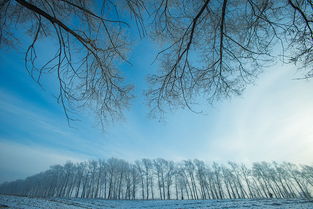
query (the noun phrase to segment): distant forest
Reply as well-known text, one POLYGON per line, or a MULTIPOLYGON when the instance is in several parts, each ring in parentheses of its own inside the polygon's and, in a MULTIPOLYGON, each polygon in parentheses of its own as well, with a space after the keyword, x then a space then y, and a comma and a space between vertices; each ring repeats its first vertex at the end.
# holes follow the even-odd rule
POLYGON ((121 159, 110 158, 112 159, 76 163, 68 162, 63 165, 57 165, 53 166, 47 171, 34 175, 23 180, 17 180, 13 182, 7 182, 0 185, 0 193, 7 194, 22 195, 36 197, 62 197, 120 199, 134 200, 135 199, 207 199, 262 198, 311 198, 313 193, 313 166, 303 165, 297 165, 290 163, 268 163, 266 162, 254 163, 249 167, 243 164, 239 164, 232 162, 225 164, 213 163, 209 164, 199 160, 190 160, 179 162, 175 162, 162 159, 154 159, 156 160, 144 159, 131 163, 121 159))

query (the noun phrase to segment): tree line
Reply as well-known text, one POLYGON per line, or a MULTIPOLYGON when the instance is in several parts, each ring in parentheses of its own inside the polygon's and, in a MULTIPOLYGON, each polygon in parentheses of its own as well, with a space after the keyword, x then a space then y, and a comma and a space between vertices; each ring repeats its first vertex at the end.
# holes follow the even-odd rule
POLYGON ((144 200, 153 199, 169 200, 172 199, 224 199, 247 198, 311 198, 313 194, 313 166, 305 165, 298 165, 286 162, 280 163, 257 162, 248 167, 246 165, 233 162, 226 164, 221 164, 214 162, 209 164, 199 160, 189 160, 177 162, 161 159, 144 159, 133 162, 129 162, 119 159, 112 158, 105 160, 94 160, 77 163, 68 162, 63 165, 59 165, 51 166, 49 170, 29 177, 23 180, 18 180, 11 182, 6 182, 0 185, 0 193, 5 194, 22 195, 34 197, 61 197, 117 199, 124 199, 131 200, 140 199, 144 200))

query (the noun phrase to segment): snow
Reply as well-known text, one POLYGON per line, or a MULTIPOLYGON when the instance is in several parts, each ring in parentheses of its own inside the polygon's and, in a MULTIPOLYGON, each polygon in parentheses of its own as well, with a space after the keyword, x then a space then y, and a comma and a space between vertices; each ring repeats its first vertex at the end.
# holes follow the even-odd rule
POLYGON ((244 199, 222 200, 108 200, 98 199, 60 198, 35 198, 16 196, 0 195, 0 206, 5 205, 9 208, 19 209, 23 208, 28 209, 54 209, 58 208, 67 209, 83 208, 102 209, 108 208, 123 209, 141 209, 145 208, 166 209, 191 209, 193 208, 197 209, 212 208, 216 209, 223 208, 223 209, 228 208, 245 209, 249 208, 254 209, 282 209, 280 208, 289 209, 313 209, 313 201, 305 199, 244 199))

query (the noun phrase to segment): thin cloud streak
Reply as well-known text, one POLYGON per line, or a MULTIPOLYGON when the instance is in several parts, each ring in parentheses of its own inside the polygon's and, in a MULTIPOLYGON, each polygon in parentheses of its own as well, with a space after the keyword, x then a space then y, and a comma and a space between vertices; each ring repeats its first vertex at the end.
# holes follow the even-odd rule
POLYGON ((92 127, 87 124, 78 124, 79 126, 75 128, 70 128, 63 114, 55 114, 22 99, 2 89, 0 93, 1 98, 4 98, 0 102, 1 123, 6 126, 5 128, 15 127, 15 135, 13 131, 5 137, 22 144, 29 143, 38 144, 38 145, 57 148, 61 150, 68 150, 87 155, 93 158, 97 158, 107 151, 106 146, 106 140, 102 140, 98 135, 97 129, 90 131, 92 127), (23 136, 24 133, 28 136, 23 136))
POLYGON ((10 140, 1 138, 0 141, 0 170, 6 172, 0 172, 0 183, 7 181, 11 181, 16 179, 20 179, 43 171, 48 169, 52 165, 59 164, 63 164, 68 161, 77 162, 85 161, 89 156, 84 155, 67 151, 63 151, 52 149, 46 147, 40 146, 34 144, 28 145, 24 145, 19 143, 11 142, 10 140))

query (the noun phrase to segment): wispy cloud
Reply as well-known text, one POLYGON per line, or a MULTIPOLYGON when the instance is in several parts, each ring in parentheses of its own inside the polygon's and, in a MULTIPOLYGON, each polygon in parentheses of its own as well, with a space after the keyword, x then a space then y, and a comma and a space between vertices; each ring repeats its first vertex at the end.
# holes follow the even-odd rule
POLYGON ((62 151, 32 144, 33 145, 26 145, 19 143, 13 142, 9 140, 1 138, 0 141, 0 179, 1 179, 0 183, 7 181, 11 181, 17 179, 24 178, 31 175, 41 172, 48 169, 50 165, 58 164, 62 164, 68 161, 76 162, 85 161, 89 156, 84 155, 68 151, 62 151))
MULTIPOLYGON (((1 125, 0 130, 0 142, 6 144, 13 143, 14 146, 9 145, 1 147, 3 151, 1 154, 1 163, 7 162, 8 167, 9 166, 15 167, 15 162, 12 161, 11 155, 6 156, 7 154, 16 153, 16 150, 22 151, 23 147, 27 150, 27 154, 31 156, 31 149, 33 148, 35 152, 41 150, 54 150, 52 156, 47 153, 47 157, 43 157, 41 162, 46 161, 46 167, 59 162, 57 155, 60 153, 74 153, 80 156, 84 156, 84 160, 94 159, 113 156, 116 156, 115 151, 111 146, 115 144, 108 145, 100 130, 92 127, 89 123, 77 123, 75 128, 70 128, 67 123, 65 116, 61 113, 58 114, 46 108, 41 107, 36 104, 21 98, 10 92, 4 89, 0 89, 0 121, 1 125), (56 161, 52 161, 54 157, 56 161)), ((61 155, 59 156, 63 159, 70 155, 61 155)), ((21 155, 17 155, 14 159, 23 158, 21 155)), ((38 154, 42 155, 46 153, 44 151, 38 154)), ((2 174, 7 170, 1 170, 2 174)), ((67 160, 72 160, 70 156, 67 160)))
MULTIPOLYGON (((288 161, 300 163, 312 163, 313 155, 313 117, 313 97, 311 91, 313 86, 313 82, 303 80, 299 81, 292 79, 296 77, 292 73, 295 69, 277 66, 270 69, 259 79, 258 85, 248 89, 242 98, 236 98, 230 103, 223 107, 224 113, 220 115, 218 127, 214 139, 209 144, 212 149, 220 150, 220 155, 222 159, 251 162, 252 161, 288 161)), ((209 137, 213 137, 209 133, 209 137)))

